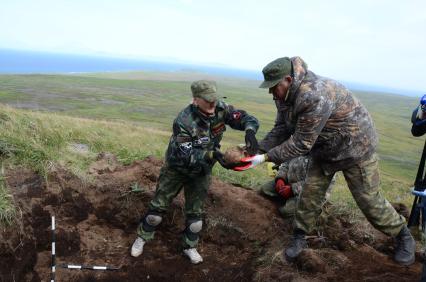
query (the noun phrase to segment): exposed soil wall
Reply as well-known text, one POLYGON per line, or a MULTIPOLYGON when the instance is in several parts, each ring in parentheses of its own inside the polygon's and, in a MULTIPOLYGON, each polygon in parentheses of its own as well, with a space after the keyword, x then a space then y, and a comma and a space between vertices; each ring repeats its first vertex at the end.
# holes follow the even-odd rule
POLYGON ((365 237, 364 226, 353 226, 343 218, 327 215, 321 235, 309 238, 311 249, 306 250, 295 264, 291 265, 282 260, 282 248, 289 242, 291 231, 291 222, 280 217, 274 204, 253 191, 233 186, 214 179, 206 203, 205 223, 199 250, 204 259, 202 264, 194 266, 178 251, 180 232, 184 229, 183 202, 182 195, 175 199, 154 240, 145 246, 144 254, 138 258, 131 257, 129 251, 136 234, 136 227, 155 190, 156 181, 162 162, 151 157, 128 166, 119 165, 111 154, 103 154, 91 167, 89 171, 94 181, 87 185, 66 169, 56 168, 45 179, 26 169, 16 169, 7 173, 6 180, 22 215, 16 225, 0 231, 0 281, 50 281, 51 235, 50 230, 51 214, 56 216, 56 237, 57 263, 96 265, 108 265, 120 267, 120 271, 110 272, 57 269, 56 281, 283 281, 419 281, 421 269, 420 261, 410 267, 400 267, 391 260, 392 241, 373 230, 372 237, 365 237))

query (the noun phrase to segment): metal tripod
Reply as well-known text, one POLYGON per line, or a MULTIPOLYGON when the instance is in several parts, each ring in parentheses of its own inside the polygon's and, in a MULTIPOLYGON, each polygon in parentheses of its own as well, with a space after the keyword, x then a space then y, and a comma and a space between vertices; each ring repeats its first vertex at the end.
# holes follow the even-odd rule
POLYGON ((424 173, 425 164, 426 156, 426 140, 423 150, 422 155, 417 174, 414 186, 411 192, 415 197, 408 222, 408 227, 419 226, 421 220, 421 227, 423 232, 425 232, 426 222, 426 177, 424 173))

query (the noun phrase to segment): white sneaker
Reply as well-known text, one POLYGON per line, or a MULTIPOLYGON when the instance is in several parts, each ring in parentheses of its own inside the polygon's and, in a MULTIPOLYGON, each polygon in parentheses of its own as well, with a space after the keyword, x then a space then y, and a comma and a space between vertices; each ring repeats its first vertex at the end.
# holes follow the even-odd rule
POLYGON ((144 245, 146 242, 146 241, 139 237, 134 241, 134 242, 131 249, 131 256, 136 257, 140 256, 142 254, 144 245))
POLYGON ((184 249, 183 252, 191 261, 191 263, 196 264, 201 263, 203 260, 201 256, 195 248, 191 248, 187 249, 184 249))

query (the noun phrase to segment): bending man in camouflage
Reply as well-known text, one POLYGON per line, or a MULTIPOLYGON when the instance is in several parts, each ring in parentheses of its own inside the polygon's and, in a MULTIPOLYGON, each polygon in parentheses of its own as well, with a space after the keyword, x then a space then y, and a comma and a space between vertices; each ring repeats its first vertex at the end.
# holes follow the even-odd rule
POLYGON ((132 245, 131 255, 136 257, 142 254, 144 244, 154 238, 154 232, 161 222, 164 214, 172 201, 183 188, 185 200, 186 226, 182 238, 182 245, 184 254, 189 257, 192 263, 196 264, 202 262, 202 258, 196 249, 202 227, 202 218, 203 204, 211 179, 211 170, 217 160, 224 168, 230 169, 238 165, 225 162, 223 155, 219 150, 221 140, 227 124, 234 129, 246 131, 246 144, 250 153, 258 150, 258 145, 255 134, 259 126, 257 119, 242 110, 238 110, 222 101, 218 101, 215 82, 202 80, 192 83, 191 88, 193 96, 193 103, 189 105, 179 113, 173 124, 173 131, 165 157, 165 164, 161 169, 154 198, 150 203, 148 210, 141 220, 138 230, 138 237, 132 245))
POLYGON ((290 261, 294 260, 307 245, 305 234, 312 231, 316 219, 321 211, 321 206, 333 175, 338 171, 342 171, 351 192, 357 204, 371 224, 376 228, 386 234, 395 237, 396 243, 394 259, 399 263, 405 265, 413 264, 415 257, 415 242, 406 225, 404 218, 399 215, 379 191, 379 175, 378 162, 376 154, 377 136, 371 117, 364 106, 342 85, 333 80, 321 77, 308 70, 306 63, 299 57, 275 59, 263 69, 264 81, 259 87, 268 88, 274 99, 278 110, 274 127, 260 143, 260 148, 265 154, 254 156, 246 159, 246 164, 235 169, 242 170, 253 167, 266 160, 279 164, 302 155, 311 154, 312 160, 297 206, 292 244, 285 251, 285 257, 290 261))

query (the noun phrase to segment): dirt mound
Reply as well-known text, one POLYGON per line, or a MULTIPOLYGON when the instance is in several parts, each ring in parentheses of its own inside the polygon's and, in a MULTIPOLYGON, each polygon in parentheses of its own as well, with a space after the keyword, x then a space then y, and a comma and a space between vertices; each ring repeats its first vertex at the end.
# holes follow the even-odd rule
POLYGON ((180 234, 184 227, 183 199, 181 195, 175 199, 154 240, 146 245, 143 256, 133 259, 129 254, 139 219, 153 196, 157 177, 162 164, 160 160, 150 157, 127 166, 120 165, 112 155, 103 154, 90 167, 89 172, 93 179, 89 185, 63 168, 55 168, 45 179, 26 169, 18 169, 7 172, 6 178, 8 186, 22 214, 20 219, 13 228, 3 229, 0 233, 0 281, 50 281, 50 215, 56 215, 56 247, 58 264, 110 265, 120 267, 120 272, 103 272, 57 269, 57 281, 280 281, 418 281, 421 268, 419 261, 412 267, 401 267, 392 262, 388 255, 392 251, 390 239, 375 233, 370 237, 365 237, 365 226, 355 226, 339 217, 327 216, 326 226, 320 235, 308 238, 311 248, 304 252, 305 259, 291 265, 282 260, 282 248, 289 242, 292 222, 281 219, 275 205, 252 191, 236 187, 214 179, 206 203, 205 225, 199 248, 205 261, 200 265, 194 266, 178 252, 180 234))

